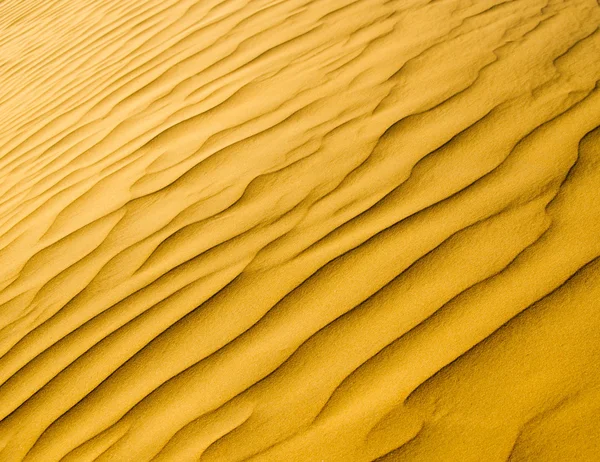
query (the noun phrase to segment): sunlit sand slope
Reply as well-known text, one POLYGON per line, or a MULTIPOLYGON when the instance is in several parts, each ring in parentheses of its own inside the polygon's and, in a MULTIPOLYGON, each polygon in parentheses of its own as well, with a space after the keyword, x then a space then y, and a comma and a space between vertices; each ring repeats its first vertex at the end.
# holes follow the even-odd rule
POLYGON ((147 0, 4 0, 0 10, 0 461, 204 461, 468 461, 596 461, 600 450, 600 14, 597 0, 147 0))

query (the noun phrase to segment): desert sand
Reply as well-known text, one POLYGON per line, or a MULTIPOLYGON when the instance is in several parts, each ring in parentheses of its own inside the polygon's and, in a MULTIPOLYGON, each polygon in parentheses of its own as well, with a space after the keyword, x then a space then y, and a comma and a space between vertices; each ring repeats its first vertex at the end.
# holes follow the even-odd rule
POLYGON ((600 455, 600 3, 589 0, 3 0, 0 9, 0 462, 220 461, 595 462, 600 455))

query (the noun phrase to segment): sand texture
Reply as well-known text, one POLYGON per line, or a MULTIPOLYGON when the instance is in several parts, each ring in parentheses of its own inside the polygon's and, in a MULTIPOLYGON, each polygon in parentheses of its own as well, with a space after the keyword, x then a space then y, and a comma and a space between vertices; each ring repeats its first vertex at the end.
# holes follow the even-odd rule
POLYGON ((0 14, 0 462, 237 462, 570 462, 600 462, 600 3, 588 0, 2 0, 0 14))

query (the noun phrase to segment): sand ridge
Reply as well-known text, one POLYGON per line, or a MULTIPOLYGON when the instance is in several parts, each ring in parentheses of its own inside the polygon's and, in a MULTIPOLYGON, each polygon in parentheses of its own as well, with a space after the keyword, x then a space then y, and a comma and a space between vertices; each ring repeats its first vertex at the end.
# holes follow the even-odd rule
POLYGON ((0 461, 494 461, 592 461, 600 451, 600 438, 594 425, 599 413, 600 187, 600 5, 594 0, 182 0, 42 2, 7 0, 0 8, 0 461))

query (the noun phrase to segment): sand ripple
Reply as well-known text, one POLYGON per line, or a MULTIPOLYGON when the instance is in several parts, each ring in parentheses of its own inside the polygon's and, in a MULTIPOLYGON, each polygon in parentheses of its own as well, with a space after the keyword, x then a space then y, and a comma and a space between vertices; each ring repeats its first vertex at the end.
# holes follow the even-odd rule
POLYGON ((595 0, 76 0, 4 0, 0 12, 0 462, 133 461, 449 461, 596 461, 600 450, 600 88, 600 4, 595 0))

